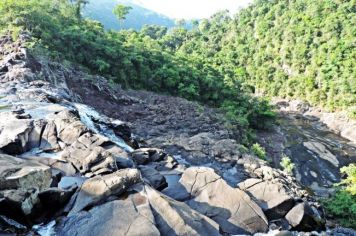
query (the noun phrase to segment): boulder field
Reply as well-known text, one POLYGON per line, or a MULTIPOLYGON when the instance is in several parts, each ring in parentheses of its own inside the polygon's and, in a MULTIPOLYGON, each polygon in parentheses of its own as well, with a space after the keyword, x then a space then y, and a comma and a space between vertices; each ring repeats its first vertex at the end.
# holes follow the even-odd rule
POLYGON ((119 88, 113 88, 101 77, 87 75, 73 68, 69 68, 32 56, 23 45, 25 37, 21 36, 18 42, 13 42, 7 37, 0 38, 0 234, 81 235, 241 235, 264 233, 273 230, 285 235, 286 231, 321 231, 326 228, 322 208, 291 176, 271 167, 265 162, 252 155, 240 153, 236 136, 224 126, 217 112, 182 99, 137 91, 125 91, 119 88))

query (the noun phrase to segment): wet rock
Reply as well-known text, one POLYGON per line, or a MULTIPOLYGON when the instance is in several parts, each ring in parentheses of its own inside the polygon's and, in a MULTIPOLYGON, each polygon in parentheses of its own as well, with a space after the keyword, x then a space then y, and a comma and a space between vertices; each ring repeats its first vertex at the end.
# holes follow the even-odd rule
POLYGON ((262 210, 246 193, 239 189, 230 187, 220 176, 215 173, 213 169, 205 167, 191 167, 184 172, 179 182, 186 190, 191 195, 191 199, 187 201, 188 205, 194 209, 218 222, 222 231, 229 234, 242 234, 247 232, 251 233, 262 232, 266 232, 268 228, 268 222, 262 210))
POLYGON ((269 220, 279 219, 285 216, 294 205, 294 198, 287 193, 287 191, 282 183, 276 182, 274 183, 270 181, 263 181, 259 179, 248 179, 238 185, 240 189, 245 191, 252 195, 264 212, 269 220))
POLYGON ((140 182, 140 172, 136 169, 123 169, 111 174, 103 176, 97 176, 93 178, 86 180, 81 187, 77 196, 73 207, 69 214, 69 216, 73 215, 86 208, 97 204, 103 201, 110 196, 114 195, 118 195, 122 194, 125 190, 136 183, 140 182))
POLYGON ((210 235, 208 236, 220 235, 219 231, 219 227, 217 223, 205 216, 192 209, 184 203, 178 202, 160 193, 149 187, 145 187, 150 204, 154 214, 157 227, 162 235, 210 235))
POLYGON ((136 193, 130 195, 127 199, 114 201, 95 207, 87 212, 80 212, 66 219, 58 226, 57 235, 96 235, 111 236, 128 235, 126 236, 140 235, 159 236, 160 233, 156 227, 154 217, 149 205, 149 201, 146 196, 140 193, 136 193))
POLYGON ((0 216, 0 234, 4 233, 2 232, 17 234, 21 234, 26 232, 27 231, 27 227, 5 216, 1 215, 0 216))
POLYGON ((148 164, 146 163, 153 162, 157 162, 163 160, 166 156, 167 154, 162 151, 161 149, 151 148, 141 148, 143 149, 138 149, 132 152, 131 155, 133 160, 139 165, 148 164))
POLYGON ((83 135, 69 147, 65 149, 61 157, 73 164, 75 168, 83 174, 90 172, 98 174, 110 173, 117 170, 116 161, 115 157, 108 151, 104 149, 101 145, 105 146, 105 144, 109 140, 100 136, 91 134, 92 133, 87 133, 83 135))
POLYGON ((63 113, 62 111, 62 116, 64 116, 64 118, 58 119, 55 120, 57 135, 58 139, 59 139, 68 145, 72 144, 78 140, 80 136, 87 138, 85 139, 87 140, 82 140, 83 142, 88 141, 94 142, 93 140, 89 139, 85 136, 81 136, 89 130, 88 129, 77 117, 73 117, 72 113, 68 111, 64 111, 63 113))
POLYGON ((124 139, 126 141, 131 141, 131 130, 129 126, 129 125, 124 122, 117 120, 115 120, 109 123, 111 129, 112 128, 115 134, 120 137, 124 139))
POLYGON ((317 154, 319 159, 320 158, 321 158, 329 162, 336 167, 340 166, 339 165, 339 162, 336 156, 331 153, 323 144, 318 142, 314 142, 310 141, 311 142, 304 142, 303 145, 311 151, 317 154))
POLYGON ((139 166, 142 176, 152 187, 158 190, 161 190, 167 187, 168 186, 164 176, 161 175, 158 171, 151 167, 147 166, 139 166))
POLYGON ((320 215, 318 211, 307 203, 303 202, 298 204, 289 211, 285 218, 287 219, 287 220, 294 230, 303 231, 309 231, 321 229, 323 226, 323 220, 320 215))
POLYGON ((52 121, 46 124, 42 134, 40 145, 40 149, 43 150, 56 150, 60 148, 60 146, 58 142, 59 141, 57 135, 57 129, 55 123, 52 121))
POLYGON ((15 189, 19 188, 26 189, 35 188, 41 191, 49 187, 51 182, 51 172, 49 167, 39 164, 35 162, 28 161, 8 155, 0 154, 0 189, 15 189))

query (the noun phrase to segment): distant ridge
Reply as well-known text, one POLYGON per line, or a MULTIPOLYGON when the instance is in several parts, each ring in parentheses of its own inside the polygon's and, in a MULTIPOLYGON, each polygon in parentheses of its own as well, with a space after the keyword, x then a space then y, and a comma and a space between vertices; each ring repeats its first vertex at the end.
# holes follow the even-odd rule
POLYGON ((117 30, 120 28, 118 21, 115 16, 112 12, 113 7, 117 4, 122 4, 133 8, 129 14, 123 24, 123 29, 131 29, 140 30, 144 24, 153 24, 158 25, 165 26, 169 28, 175 26, 175 20, 161 14, 148 9, 141 6, 131 1, 125 0, 91 0, 85 8, 84 13, 85 16, 101 22, 106 29, 113 29, 117 30))

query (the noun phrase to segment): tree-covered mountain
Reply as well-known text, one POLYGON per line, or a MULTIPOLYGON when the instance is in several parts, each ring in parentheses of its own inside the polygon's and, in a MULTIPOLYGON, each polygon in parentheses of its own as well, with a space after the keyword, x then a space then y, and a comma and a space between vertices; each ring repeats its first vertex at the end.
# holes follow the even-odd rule
POLYGON ((128 0, 90 0, 84 8, 83 15, 90 18, 98 21, 102 23, 106 29, 110 29, 119 30, 120 28, 119 23, 116 17, 112 12, 113 8, 118 4, 121 4, 132 7, 132 9, 128 15, 122 25, 122 28, 127 29, 133 29, 140 30, 145 24, 151 25, 151 24, 163 26, 171 28, 175 26, 175 20, 163 15, 153 11, 145 8, 128 0))
POLYGON ((319 105, 330 110, 348 110, 352 115, 356 115, 356 20, 356 1, 334 1, 330 0, 316 1, 295 0, 289 1, 271 1, 259 0, 249 7, 240 11, 237 15, 231 18, 225 11, 217 14, 210 19, 201 22, 199 26, 189 32, 173 36, 183 39, 182 43, 177 44, 177 53, 205 59, 206 63, 221 71, 224 71, 225 79, 241 82, 246 88, 259 95, 295 98, 300 98, 308 101, 314 105, 319 105))

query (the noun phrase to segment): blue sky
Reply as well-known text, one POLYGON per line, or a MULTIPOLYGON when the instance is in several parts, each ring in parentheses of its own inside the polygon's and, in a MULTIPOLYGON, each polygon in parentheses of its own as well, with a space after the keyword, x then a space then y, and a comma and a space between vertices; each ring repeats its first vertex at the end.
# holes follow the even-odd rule
POLYGON ((228 9, 232 13, 236 12, 239 8, 247 6, 253 0, 133 0, 134 2, 144 6, 145 7, 170 17, 172 18, 183 19, 206 18, 210 16, 220 10, 228 9))

